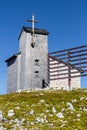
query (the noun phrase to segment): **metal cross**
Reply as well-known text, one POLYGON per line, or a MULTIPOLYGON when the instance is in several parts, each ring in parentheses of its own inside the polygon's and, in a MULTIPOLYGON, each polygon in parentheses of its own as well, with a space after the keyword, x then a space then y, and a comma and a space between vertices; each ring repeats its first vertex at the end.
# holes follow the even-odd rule
POLYGON ((32 20, 28 20, 28 22, 32 22, 32 44, 30 45, 34 45, 35 44, 34 41, 34 35, 35 31, 34 24, 40 22, 36 20, 34 20, 34 15, 32 15, 32 20))

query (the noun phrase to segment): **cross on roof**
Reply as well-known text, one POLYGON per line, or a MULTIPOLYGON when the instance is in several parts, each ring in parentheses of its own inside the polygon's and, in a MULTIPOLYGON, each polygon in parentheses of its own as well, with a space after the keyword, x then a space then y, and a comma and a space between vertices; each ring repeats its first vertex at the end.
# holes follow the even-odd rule
POLYGON ((34 28, 34 24, 40 22, 36 20, 34 20, 34 15, 32 15, 32 20, 28 20, 28 22, 32 22, 32 44, 36 44, 34 42, 34 35, 35 29, 34 28))
POLYGON ((34 34, 34 24, 40 22, 36 20, 34 20, 34 15, 32 15, 32 20, 28 20, 28 22, 32 22, 32 31, 34 34))

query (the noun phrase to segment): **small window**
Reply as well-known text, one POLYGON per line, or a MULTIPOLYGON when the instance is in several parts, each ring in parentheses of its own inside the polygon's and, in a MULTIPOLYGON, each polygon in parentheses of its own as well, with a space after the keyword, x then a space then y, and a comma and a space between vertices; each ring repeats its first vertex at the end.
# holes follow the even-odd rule
POLYGON ((35 66, 39 66, 39 59, 35 59, 35 66))
POLYGON ((35 78, 39 78, 39 71, 35 71, 35 78))
POLYGON ((39 73, 39 71, 35 71, 35 73, 39 73))

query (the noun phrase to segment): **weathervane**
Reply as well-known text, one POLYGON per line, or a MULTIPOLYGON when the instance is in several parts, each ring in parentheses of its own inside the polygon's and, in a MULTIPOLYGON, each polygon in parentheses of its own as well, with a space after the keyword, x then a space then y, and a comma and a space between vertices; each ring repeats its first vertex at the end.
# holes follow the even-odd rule
POLYGON ((36 20, 34 20, 34 13, 32 16, 32 20, 28 20, 28 22, 32 22, 32 41, 31 46, 34 47, 35 45, 34 37, 35 31, 34 24, 40 22, 36 20))

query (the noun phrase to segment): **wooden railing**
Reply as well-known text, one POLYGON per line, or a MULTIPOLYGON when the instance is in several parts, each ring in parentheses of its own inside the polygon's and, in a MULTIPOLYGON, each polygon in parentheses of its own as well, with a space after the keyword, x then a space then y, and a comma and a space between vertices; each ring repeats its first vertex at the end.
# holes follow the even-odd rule
POLYGON ((52 80, 66 79, 67 78, 69 82, 68 81, 69 85, 72 77, 73 78, 83 76, 87 76, 87 45, 83 45, 85 46, 81 46, 77 47, 64 50, 56 51, 57 52, 52 52, 48 54, 48 82, 50 82, 52 80))

